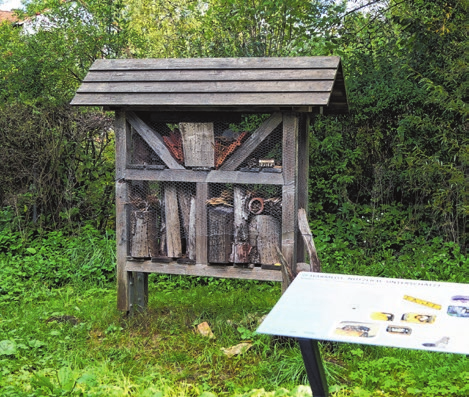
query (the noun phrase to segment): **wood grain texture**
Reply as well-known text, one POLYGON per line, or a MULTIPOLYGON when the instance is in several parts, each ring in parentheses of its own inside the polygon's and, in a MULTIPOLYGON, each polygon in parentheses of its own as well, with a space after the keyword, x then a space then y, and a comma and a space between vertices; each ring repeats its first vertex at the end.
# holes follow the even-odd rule
POLYGON ((115 151, 116 180, 118 180, 125 177, 125 172, 127 163, 130 158, 129 154, 130 134, 130 129, 127 124, 126 119, 126 113, 123 111, 117 111, 115 115, 114 127, 116 144, 115 142, 116 153, 115 151))
POLYGON ((125 268, 125 264, 128 253, 128 224, 127 213, 128 191, 127 183, 121 180, 116 182, 116 239, 117 247, 116 251, 117 273, 117 309, 123 311, 128 311, 130 306, 129 297, 129 281, 128 274, 125 268))
POLYGON ((175 274, 180 275, 201 276, 223 278, 248 279, 266 281, 282 281, 282 275, 280 271, 262 269, 258 267, 252 269, 229 266, 203 265, 199 264, 193 265, 182 265, 175 262, 165 263, 160 263, 148 261, 138 262, 127 261, 126 266, 126 271, 134 271, 151 273, 175 274))
POLYGON ((165 81, 157 82, 134 82, 84 82, 77 92, 80 93, 180 93, 200 93, 223 92, 229 93, 256 92, 272 92, 276 93, 291 92, 330 92, 333 86, 334 80, 308 80, 300 81, 292 80, 290 81, 249 81, 245 82, 235 81, 194 81, 172 82, 165 81))
POLYGON ((262 57, 240 58, 180 58, 128 59, 97 59, 89 69, 93 71, 106 70, 131 70, 160 69, 165 70, 180 69, 257 69, 274 68, 272 69, 285 68, 291 69, 300 68, 337 68, 341 59, 336 56, 318 56, 314 57, 262 57))
POLYGON ((326 92, 284 93, 267 93, 262 92, 258 93, 150 93, 97 94, 89 93, 77 93, 71 105, 102 106, 167 106, 171 105, 186 106, 243 106, 247 105, 254 106, 326 106, 329 101, 330 94, 326 92))
POLYGON ((177 192, 175 184, 171 183, 167 183, 164 187, 165 213, 166 235, 167 256, 171 258, 177 258, 182 256, 182 251, 178 205, 177 192))
POLYGON ((208 209, 208 259, 210 263, 229 263, 233 238, 233 208, 229 207, 219 206, 217 207, 212 207, 208 209))
POLYGON ((214 127, 213 123, 178 123, 182 138, 184 155, 184 163, 186 167, 215 167, 215 158, 214 149, 215 145, 214 132, 214 127))
MULTIPOLYGON (((299 116, 298 145, 298 208, 308 208, 308 189, 309 167, 309 128, 310 122, 309 115, 304 114, 299 116)), ((296 275, 297 271, 295 268, 297 262, 305 262, 305 245, 303 239, 299 236, 297 236, 297 258, 292 270, 296 275)))
POLYGON ((258 215, 253 217, 249 225, 249 234, 250 242, 253 251, 255 251, 251 258, 252 262, 264 265, 272 265, 278 263, 279 261, 277 253, 277 249, 280 244, 280 226, 278 221, 271 215, 258 215))
POLYGON ((300 208, 298 211, 298 219, 299 229, 308 252, 310 260, 311 271, 316 272, 321 272, 321 266, 320 261, 318 257, 316 248, 314 242, 313 236, 309 226, 307 217, 306 212, 304 208, 300 208))
POLYGON ((141 136, 150 147, 161 159, 170 169, 184 169, 184 167, 178 163, 170 153, 163 141, 161 135, 154 131, 139 118, 135 113, 131 112, 127 112, 127 119, 128 121, 139 135, 141 136))
POLYGON ((233 171, 243 163, 246 159, 278 126, 282 121, 282 115, 279 113, 274 113, 258 128, 252 133, 249 137, 220 168, 221 171, 233 171))
POLYGON ((249 197, 246 192, 246 189, 240 186, 234 186, 233 193, 233 206, 234 210, 233 233, 233 241, 232 250, 230 258, 230 261, 234 263, 249 263, 249 256, 251 249, 251 247, 248 241, 249 237, 248 223, 249 213, 248 205, 247 201, 249 197))
POLYGON ((208 183, 197 183, 196 186, 196 264, 206 265, 208 262, 208 249, 207 234, 208 229, 207 218, 207 210, 208 188, 208 183))
MULTIPOLYGON (((296 264, 297 248, 297 208, 298 195, 297 186, 298 138, 298 132, 299 120, 297 115, 293 114, 284 114, 283 118, 282 159, 284 182, 282 189, 282 243, 281 250, 291 272, 296 264)), ((288 287, 287 280, 281 285, 284 291, 288 287)))
POLYGON ((216 183, 253 184, 283 185, 284 179, 282 173, 270 173, 262 172, 256 173, 252 172, 232 171, 227 171, 215 170, 207 172, 203 171, 181 170, 164 170, 126 169, 126 175, 127 179, 132 180, 176 182, 193 182, 216 183))

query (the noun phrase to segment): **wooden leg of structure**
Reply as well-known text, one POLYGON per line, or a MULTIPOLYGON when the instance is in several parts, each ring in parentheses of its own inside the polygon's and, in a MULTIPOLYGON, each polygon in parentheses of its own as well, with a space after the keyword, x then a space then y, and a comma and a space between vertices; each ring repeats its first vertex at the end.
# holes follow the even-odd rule
POLYGON ((140 272, 129 272, 129 285, 130 307, 130 314, 132 315, 138 312, 142 312, 146 307, 148 303, 148 274, 140 272))
POLYGON ((301 352, 305 366, 313 397, 328 397, 329 395, 327 382, 317 340, 298 338, 301 352))
MULTIPOLYGON (((282 187, 282 227, 281 250, 291 273, 295 274, 297 258, 297 232, 298 228, 297 221, 298 196, 297 183, 298 177, 297 173, 298 149, 298 116, 294 114, 284 114, 283 119, 283 156, 284 184, 282 187)), ((282 284, 282 292, 287 289, 289 282, 284 278, 282 284)))

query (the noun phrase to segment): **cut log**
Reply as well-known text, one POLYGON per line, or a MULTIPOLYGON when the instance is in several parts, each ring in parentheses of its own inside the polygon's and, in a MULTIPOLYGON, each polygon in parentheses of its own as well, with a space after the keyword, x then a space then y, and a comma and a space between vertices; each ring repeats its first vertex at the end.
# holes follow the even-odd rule
POLYGON ((209 208, 208 214, 209 226, 209 234, 208 238, 209 244, 209 263, 229 263, 230 261, 231 248, 233 239, 233 208, 220 206, 213 208, 209 208))
POLYGON ((173 184, 167 184, 164 189, 165 203, 166 238, 167 255, 168 257, 177 258, 182 256, 180 227, 176 186, 173 184))
POLYGON ((276 250, 279 245, 280 247, 280 225, 278 220, 272 216, 268 215, 256 215, 251 221, 249 225, 249 239, 254 251, 255 251, 251 257, 252 263, 271 265, 279 262, 278 254, 276 250))
POLYGON ((308 224, 306 213, 305 209, 300 208, 298 212, 298 222, 299 228, 303 238, 309 256, 311 269, 310 271, 317 272, 321 272, 321 265, 317 253, 313 238, 312 233, 308 224))
POLYGON ((156 211, 133 211, 131 214, 131 236, 130 255, 135 258, 149 258, 156 255, 157 251, 157 240, 158 236, 157 229, 156 211))
POLYGON ((236 186, 235 185, 233 194, 234 214, 234 230, 232 252, 229 260, 234 263, 250 263, 250 258, 251 246, 249 243, 249 236, 248 223, 249 211, 247 203, 249 197, 246 192, 242 187, 236 186))
POLYGON ((213 123, 180 123, 179 126, 183 141, 184 161, 186 167, 214 167, 215 163, 214 146, 215 148, 214 131, 213 123))

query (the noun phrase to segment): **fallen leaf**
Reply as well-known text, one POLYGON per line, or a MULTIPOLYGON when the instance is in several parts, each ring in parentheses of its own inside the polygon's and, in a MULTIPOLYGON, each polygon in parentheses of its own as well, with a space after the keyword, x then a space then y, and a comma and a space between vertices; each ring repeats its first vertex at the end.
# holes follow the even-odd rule
POLYGON ((210 338, 215 338, 215 336, 210 328, 209 324, 206 322, 200 323, 197 327, 198 332, 203 336, 210 338))
POLYGON ((252 343, 244 342, 241 343, 236 345, 228 348, 223 348, 221 349, 226 356, 230 357, 244 353, 252 347, 252 343))

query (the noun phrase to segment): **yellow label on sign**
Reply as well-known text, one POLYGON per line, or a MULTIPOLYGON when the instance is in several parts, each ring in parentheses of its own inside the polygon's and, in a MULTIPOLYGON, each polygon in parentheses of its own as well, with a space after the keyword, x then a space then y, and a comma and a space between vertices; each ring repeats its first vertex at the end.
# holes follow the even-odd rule
POLYGON ((406 295, 404 295, 403 299, 412 302, 417 303, 417 304, 432 308, 437 310, 441 310, 441 305, 424 300, 410 296, 406 295))

